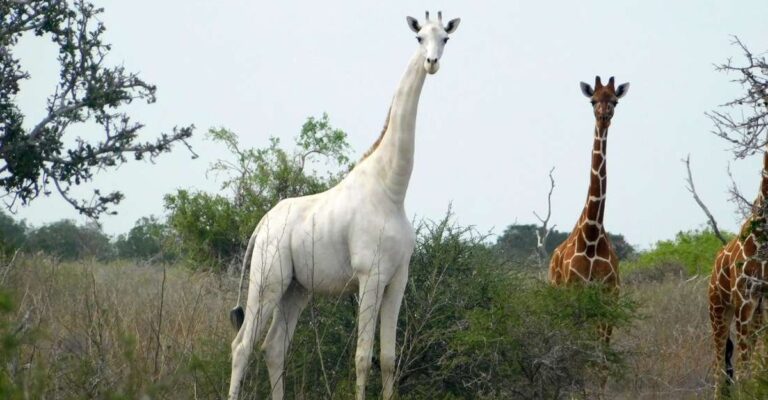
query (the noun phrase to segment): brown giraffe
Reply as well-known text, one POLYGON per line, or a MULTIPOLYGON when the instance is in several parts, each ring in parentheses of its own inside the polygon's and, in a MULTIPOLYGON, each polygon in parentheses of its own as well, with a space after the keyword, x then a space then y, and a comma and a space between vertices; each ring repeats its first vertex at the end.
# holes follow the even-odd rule
MULTIPOLYGON (((596 76, 594 90, 589 84, 581 82, 582 93, 591 100, 596 120, 594 134, 589 188, 585 207, 574 229, 566 240, 556 248, 550 261, 549 276, 550 282, 557 285, 575 282, 580 283, 598 282, 614 290, 618 290, 619 283, 618 268, 618 259, 603 226, 603 222, 606 200, 607 171, 606 158, 607 134, 618 100, 626 94, 630 83, 624 83, 615 88, 613 76, 610 78, 608 84, 603 86, 599 76, 596 76)), ((605 332, 607 341, 610 336, 610 328, 605 332)))
POLYGON ((753 206, 752 214, 743 224, 738 235, 725 245, 716 258, 709 285, 709 309, 715 347, 716 398, 720 393, 721 381, 727 376, 726 382, 730 382, 733 378, 734 369, 731 360, 734 350, 734 345, 730 337, 731 323, 735 320, 740 365, 737 371, 739 376, 748 371, 748 365, 752 350, 755 344, 757 330, 762 324, 764 308, 764 298, 768 292, 766 246, 768 239, 766 232, 766 205, 764 201, 768 196, 768 148, 765 153, 760 189, 753 206))

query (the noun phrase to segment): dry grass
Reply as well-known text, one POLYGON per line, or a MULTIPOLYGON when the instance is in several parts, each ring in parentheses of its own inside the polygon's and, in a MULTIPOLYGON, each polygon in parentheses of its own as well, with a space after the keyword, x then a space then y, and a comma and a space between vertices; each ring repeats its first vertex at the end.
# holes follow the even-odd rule
POLYGON ((143 267, 124 263, 104 265, 94 263, 60 264, 46 258, 36 257, 22 260, 13 265, 2 285, 12 292, 12 299, 16 308, 11 318, 19 331, 17 335, 21 343, 11 362, 11 379, 24 385, 24 392, 56 399, 97 398, 140 398, 146 394, 154 398, 217 398, 219 393, 225 393, 228 376, 228 350, 233 334, 228 322, 227 310, 232 307, 235 283, 222 281, 214 275, 189 273, 180 269, 168 269, 167 274, 162 267, 143 267))
POLYGON ((612 397, 626 399, 685 399, 712 398, 711 369, 713 359, 706 297, 708 277, 697 277, 686 279, 669 275, 661 281, 638 283, 625 286, 624 290, 640 303, 642 319, 636 322, 632 328, 616 332, 614 344, 630 352, 626 379, 611 385, 612 397))
MULTIPOLYGON (((229 326, 228 311, 234 303, 236 282, 209 274, 195 273, 179 268, 168 268, 163 286, 163 268, 117 263, 106 265, 84 262, 62 265, 49 259, 32 257, 17 261, 11 270, 0 271, 0 288, 11 293, 16 308, 5 319, 20 330, 21 344, 7 365, 12 381, 23 384, 27 398, 74 399, 87 398, 114 398, 211 399, 222 398, 226 392, 229 376, 229 347, 234 334, 229 326)), ((640 303, 642 318, 629 328, 614 332, 615 345, 630 352, 625 379, 609 383, 609 399, 680 399, 711 398, 711 338, 706 306, 706 277, 687 279, 668 275, 664 279, 638 280, 624 286, 624 290, 640 303)), ((253 393, 256 386, 266 384, 265 372, 254 363, 248 386, 253 393)))

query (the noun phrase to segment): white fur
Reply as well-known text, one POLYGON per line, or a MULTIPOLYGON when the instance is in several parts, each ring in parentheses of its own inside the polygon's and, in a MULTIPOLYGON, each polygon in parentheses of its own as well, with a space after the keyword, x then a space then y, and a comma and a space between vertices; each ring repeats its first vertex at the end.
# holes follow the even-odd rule
POLYGON ((364 399, 367 375, 370 370, 376 320, 381 315, 380 337, 382 378, 385 400, 392 397, 394 380, 396 323, 407 280, 409 263, 415 242, 413 229, 404 209, 404 201, 413 166, 415 123, 419 98, 428 71, 425 55, 441 57, 446 32, 435 23, 427 22, 418 33, 423 36, 421 47, 411 60, 393 99, 387 129, 378 148, 350 172, 339 184, 325 192, 309 196, 287 199, 278 204, 263 217, 252 236, 253 252, 244 324, 232 344, 232 373, 229 394, 230 400, 238 397, 242 377, 254 342, 259 339, 268 319, 272 316, 272 322, 263 346, 271 383, 273 399, 283 399, 282 377, 286 353, 300 313, 314 293, 335 294, 356 290, 359 295, 358 330, 356 354, 356 399, 364 399))

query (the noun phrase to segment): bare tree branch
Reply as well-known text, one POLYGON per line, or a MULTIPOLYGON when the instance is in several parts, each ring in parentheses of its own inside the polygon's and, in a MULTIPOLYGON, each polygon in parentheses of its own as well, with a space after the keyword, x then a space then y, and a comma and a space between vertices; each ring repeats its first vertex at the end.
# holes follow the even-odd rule
POLYGON ((746 60, 744 64, 739 66, 733 64, 731 58, 724 64, 714 66, 717 71, 728 73, 735 73, 739 76, 732 80, 745 88, 745 94, 725 103, 720 107, 735 109, 734 115, 728 111, 712 111, 705 114, 713 121, 715 128, 712 132, 732 144, 734 155, 738 158, 743 158, 763 151, 768 143, 768 63, 764 55, 756 56, 748 50, 738 37, 733 37, 733 44, 739 47, 746 60))
POLYGON ((726 239, 722 234, 718 227, 717 223, 714 217, 699 196, 696 191, 692 176, 690 165, 690 153, 685 159, 681 160, 685 165, 687 171, 686 188, 692 195, 695 201, 706 215, 708 219, 708 223, 717 237, 724 244, 728 243, 726 239))
POLYGON ((727 168, 727 173, 730 180, 730 184, 728 191, 730 196, 729 200, 735 205, 737 214, 738 214, 741 220, 743 220, 749 217, 753 211, 753 205, 741 192, 736 183, 729 164, 727 168))
POLYGON ((537 242, 536 252, 539 263, 542 268, 546 267, 546 263, 549 257, 546 247, 547 242, 550 232, 554 229, 556 225, 548 226, 551 215, 551 199, 555 186, 555 181, 553 175, 554 165, 549 172, 550 188, 547 197, 547 208, 546 217, 543 218, 533 210, 533 213, 540 222, 542 226, 538 226, 536 230, 537 242))

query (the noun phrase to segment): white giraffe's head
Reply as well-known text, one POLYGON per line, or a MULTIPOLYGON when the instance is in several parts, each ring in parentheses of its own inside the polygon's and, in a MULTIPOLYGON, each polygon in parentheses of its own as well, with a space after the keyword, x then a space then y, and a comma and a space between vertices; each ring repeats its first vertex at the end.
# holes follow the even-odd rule
POLYGON ((408 16, 407 21, 409 28, 417 34, 416 38, 425 59, 424 68, 429 74, 433 74, 437 72, 439 68, 439 61, 442 55, 445 45, 448 41, 449 35, 456 30, 460 22, 460 18, 452 19, 444 26, 442 22, 442 12, 438 12, 438 17, 437 21, 431 21, 429 17, 429 13, 427 10, 425 21, 423 25, 418 22, 415 18, 408 16))

